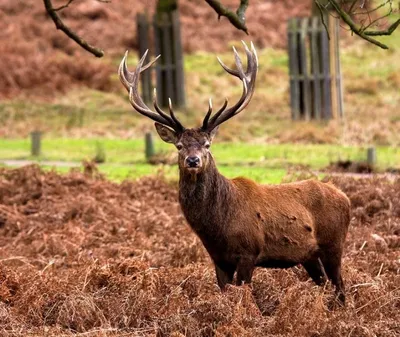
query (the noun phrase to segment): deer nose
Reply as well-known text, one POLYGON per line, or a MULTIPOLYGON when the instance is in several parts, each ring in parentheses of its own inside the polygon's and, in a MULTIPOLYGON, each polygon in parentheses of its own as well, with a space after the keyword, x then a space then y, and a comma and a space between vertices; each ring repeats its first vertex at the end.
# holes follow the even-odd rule
POLYGON ((200 158, 196 156, 186 157, 186 162, 188 167, 194 167, 194 168, 199 166, 200 164, 200 158))

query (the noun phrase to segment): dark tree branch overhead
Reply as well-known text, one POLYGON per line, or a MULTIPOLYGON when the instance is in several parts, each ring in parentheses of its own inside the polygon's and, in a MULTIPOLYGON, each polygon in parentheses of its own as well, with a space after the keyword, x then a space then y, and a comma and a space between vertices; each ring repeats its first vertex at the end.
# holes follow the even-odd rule
MULTIPOLYGON (((340 18, 347 24, 352 32, 371 43, 376 45, 384 49, 388 49, 388 47, 370 36, 391 35, 400 24, 400 19, 394 22, 388 29, 382 30, 370 30, 369 28, 375 25, 376 22, 392 14, 392 4, 393 0, 384 0, 384 2, 371 10, 366 9, 366 2, 365 0, 358 6, 361 11, 354 12, 358 0, 353 0, 350 6, 347 10, 343 8, 345 6, 343 0, 314 0, 315 3, 320 12, 325 28, 327 28, 324 19, 324 13, 332 10, 337 13, 340 18), (375 20, 371 20, 369 14, 380 9, 388 4, 390 8, 389 13, 375 20), (359 24, 355 22, 352 18, 353 15, 367 15, 369 18, 369 24, 365 26, 363 21, 359 24)), ((245 14, 247 8, 249 4, 249 0, 238 0, 239 6, 236 12, 233 11, 223 5, 220 0, 205 0, 214 10, 218 14, 218 18, 225 16, 231 23, 235 27, 246 32, 248 35, 248 30, 246 25, 245 14)))
POLYGON ((236 12, 231 11, 231 10, 224 6, 217 0, 205 0, 214 10, 218 15, 218 20, 221 16, 225 16, 231 23, 235 27, 244 31, 248 35, 248 31, 245 20, 245 13, 248 6, 249 0, 240 0, 240 4, 236 12))
MULTIPOLYGON (((376 30, 378 31, 370 30, 366 30, 382 17, 372 22, 366 26, 360 25, 353 21, 351 17, 351 13, 345 11, 339 4, 336 0, 328 0, 330 4, 340 17, 350 28, 355 34, 366 40, 371 43, 376 45, 384 49, 388 49, 388 46, 371 37, 374 36, 391 35, 394 31, 400 24, 400 19, 394 22, 388 29, 384 30, 376 30)), ((390 12, 386 15, 384 17, 392 13, 391 2, 392 1, 388 1, 383 4, 389 3, 390 7, 390 12)), ((354 8, 353 3, 351 9, 354 8)), ((380 4, 379 8, 383 6, 380 4)), ((368 13, 372 12, 373 11, 368 11, 368 13)))
POLYGON ((63 22, 56 12, 59 10, 67 7, 74 0, 69 0, 66 5, 60 7, 55 9, 52 4, 51 0, 43 0, 45 7, 46 11, 49 15, 55 24, 56 28, 62 31, 70 38, 83 48, 91 53, 97 57, 101 57, 105 54, 102 50, 90 45, 87 41, 83 39, 74 32, 67 26, 63 22))
MULTIPOLYGON (((389 48, 374 37, 386 35, 391 35, 400 25, 400 19, 398 19, 386 29, 382 30, 375 30, 371 28, 376 26, 378 21, 386 17, 397 11, 392 9, 393 0, 383 0, 383 2, 372 9, 368 9, 367 0, 313 0, 320 13, 322 22, 327 29, 325 19, 329 13, 335 12, 342 21, 348 25, 349 29, 357 35, 371 43, 385 49, 389 48), (388 13, 374 20, 369 14, 374 13, 388 5, 390 9, 388 13), (357 23, 353 18, 358 15, 362 16, 362 20, 357 23)), ((69 7, 75 0, 66 0, 64 5, 54 8, 52 4, 52 0, 43 0, 46 11, 55 24, 56 28, 61 30, 70 38, 83 48, 98 57, 102 57, 105 53, 101 50, 91 45, 68 27, 64 23, 58 15, 57 12, 69 7)), ((237 0, 238 4, 238 9, 234 11, 223 5, 221 0, 204 0, 218 15, 218 20, 222 16, 226 17, 233 26, 249 35, 246 20, 245 14, 249 4, 249 0, 237 0)), ((112 0, 95 0, 106 4, 112 0)), ((170 0, 171 3, 176 3, 178 0, 170 0)), ((158 0, 159 6, 162 0, 158 0)), ((162 1, 168 4, 168 0, 162 1)))

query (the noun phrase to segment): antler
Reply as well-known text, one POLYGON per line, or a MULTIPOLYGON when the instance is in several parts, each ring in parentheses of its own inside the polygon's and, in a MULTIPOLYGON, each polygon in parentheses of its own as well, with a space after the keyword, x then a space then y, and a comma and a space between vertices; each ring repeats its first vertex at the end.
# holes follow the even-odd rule
POLYGON ((229 69, 218 57, 218 60, 224 70, 230 74, 242 80, 243 84, 243 92, 241 97, 237 103, 231 107, 226 109, 228 102, 227 98, 222 106, 211 118, 212 108, 211 98, 209 101, 209 109, 203 121, 202 129, 209 132, 227 120, 238 114, 241 111, 249 104, 255 89, 255 83, 258 67, 258 61, 256 51, 252 42, 250 51, 244 41, 242 41, 247 57, 247 70, 243 71, 243 66, 239 56, 235 48, 233 48, 237 70, 229 69))
POLYGON ((129 93, 129 100, 134 109, 143 115, 155 121, 172 128, 177 132, 181 132, 185 129, 183 126, 175 116, 174 112, 173 112, 171 100, 169 98, 169 109, 170 115, 168 115, 158 106, 156 94, 156 89, 154 89, 153 104, 156 112, 153 111, 146 106, 138 92, 138 85, 140 73, 146 70, 154 64, 160 56, 160 55, 150 62, 143 66, 143 64, 148 54, 148 50, 146 50, 139 62, 134 72, 130 72, 127 67, 127 61, 128 52, 127 50, 120 64, 118 72, 120 80, 129 93))

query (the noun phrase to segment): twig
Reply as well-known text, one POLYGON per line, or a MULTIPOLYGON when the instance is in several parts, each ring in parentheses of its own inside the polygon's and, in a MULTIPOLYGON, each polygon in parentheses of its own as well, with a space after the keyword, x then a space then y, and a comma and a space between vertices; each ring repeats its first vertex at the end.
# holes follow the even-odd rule
POLYGON ((384 263, 382 263, 378 273, 377 276, 378 277, 379 277, 382 271, 384 263))
POLYGON ((380 47, 383 49, 388 49, 388 46, 370 37, 371 36, 389 35, 393 33, 393 32, 400 24, 400 19, 391 25, 387 30, 383 31, 366 31, 365 28, 361 27, 354 22, 348 13, 343 10, 340 6, 336 0, 328 0, 332 6, 334 10, 338 13, 341 18, 350 28, 354 33, 367 41, 380 47))
POLYGON ((218 15, 218 20, 221 16, 225 16, 230 22, 233 26, 244 31, 248 35, 248 30, 245 21, 245 12, 248 6, 248 0, 241 0, 238 8, 236 13, 224 6, 217 0, 205 0, 214 10, 218 15))
POLYGON ((364 250, 363 249, 367 243, 367 241, 364 241, 362 245, 359 250, 360 251, 364 250))
POLYGON ((388 13, 383 16, 376 18, 378 19, 372 20, 369 14, 368 15, 370 22, 363 30, 365 31, 370 27, 372 26, 377 22, 382 19, 391 15, 392 11, 390 10, 388 13))
POLYGON ((350 289, 366 286, 375 286, 376 284, 377 283, 369 282, 367 283, 356 284, 349 287, 349 289, 350 289))
POLYGON ((39 273, 41 275, 50 267, 53 265, 54 265, 55 262, 54 259, 51 259, 49 262, 39 273))
POLYGON ((349 10, 349 13, 351 13, 354 7, 358 0, 353 0, 353 1, 349 10))
POLYGON ((330 35, 329 30, 327 26, 325 21, 324 16, 322 5, 320 4, 318 0, 315 0, 315 2, 319 10, 321 18, 322 23, 328 36, 328 40, 330 40, 330 35))
POLYGON ((351 29, 355 34, 372 43, 384 49, 388 49, 388 47, 380 42, 365 35, 365 31, 364 33, 351 18, 350 15, 340 8, 340 5, 334 0, 328 0, 329 2, 342 19, 351 29))
POLYGON ((369 15, 369 14, 374 12, 385 6, 387 3, 391 3, 391 1, 389 0, 387 1, 386 1, 380 5, 370 10, 368 10, 361 12, 357 12, 351 13, 351 9, 349 12, 350 14, 357 15, 369 15))
MULTIPOLYGON (((101 50, 91 45, 86 41, 79 36, 63 23, 63 22, 58 15, 56 11, 53 7, 51 0, 43 0, 44 2, 45 8, 47 12, 55 24, 56 28, 64 32, 67 36, 73 40, 84 49, 88 51, 97 57, 102 57, 105 53, 101 50)), ((72 2, 74 0, 69 0, 68 4, 72 2)))
POLYGON ((61 6, 57 8, 54 8, 54 11, 59 11, 64 9, 68 7, 74 0, 69 0, 66 4, 61 6))
MULTIPOLYGON (((387 293, 376 298, 361 306, 357 308, 356 309, 356 313, 357 313, 364 308, 375 302, 384 297, 387 297, 388 295, 387 293)), ((393 293, 399 289, 400 289, 400 287, 399 287, 390 292, 391 293, 393 293)), ((391 298, 390 301, 394 299, 398 299, 395 297, 393 298, 391 298)), ((386 302, 385 306, 387 304, 386 302)))
POLYGON ((391 35, 396 29, 400 24, 400 19, 399 19, 393 23, 388 29, 380 31, 365 31, 364 34, 370 36, 376 36, 391 35))

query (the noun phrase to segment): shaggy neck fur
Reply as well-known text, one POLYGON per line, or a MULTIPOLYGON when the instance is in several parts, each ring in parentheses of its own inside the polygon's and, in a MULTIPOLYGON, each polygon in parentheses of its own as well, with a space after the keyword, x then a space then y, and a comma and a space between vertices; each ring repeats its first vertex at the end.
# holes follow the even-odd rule
POLYGON ((234 193, 232 183, 218 172, 214 161, 211 155, 204 170, 194 176, 180 167, 179 196, 179 200, 184 214, 192 229, 199 235, 202 240, 216 238, 223 235, 223 231, 231 216, 231 206, 234 200, 234 193))

